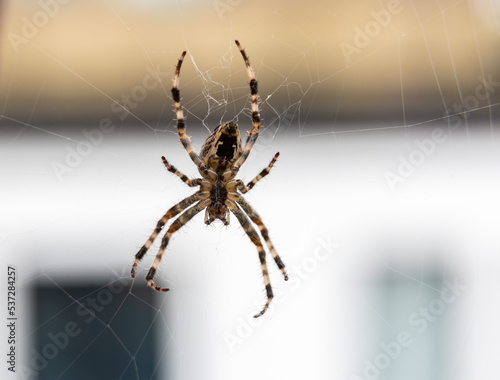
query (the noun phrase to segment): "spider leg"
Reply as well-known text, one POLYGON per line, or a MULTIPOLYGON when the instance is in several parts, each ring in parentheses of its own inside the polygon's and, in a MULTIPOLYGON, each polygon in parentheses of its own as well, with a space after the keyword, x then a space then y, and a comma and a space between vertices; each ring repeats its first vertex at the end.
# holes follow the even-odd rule
POLYGON ((235 175, 246 160, 258 137, 260 125, 260 116, 258 104, 258 83, 255 77, 255 73, 244 50, 241 46, 238 41, 235 41, 245 62, 247 71, 250 81, 249 83, 250 87, 252 101, 251 104, 253 126, 248 136, 242 152, 240 156, 233 166, 232 171, 233 175, 235 175))
POLYGON ((254 223, 258 226, 263 238, 265 241, 277 266, 281 270, 286 282, 288 280, 288 276, 285 269, 285 266, 277 252, 274 247, 270 239, 268 231, 259 215, 251 205, 241 196, 238 196, 237 202, 254 223))
POLYGON ((190 137, 185 133, 185 121, 183 111, 181 107, 180 100, 179 79, 180 72, 183 61, 187 51, 184 51, 179 59, 176 69, 175 75, 173 81, 173 86, 171 90, 174 102, 177 120, 177 125, 179 137, 182 144, 192 160, 201 172, 207 173, 207 169, 201 160, 199 156, 192 145, 190 137))
POLYGON ((193 179, 189 179, 186 175, 181 172, 177 170, 177 168, 172 165, 166 160, 164 156, 162 156, 162 160, 167 170, 179 177, 186 184, 191 187, 195 187, 200 185, 202 180, 199 178, 193 179))
POLYGON ((190 208, 178 217, 170 226, 162 240, 159 250, 153 263, 146 277, 148 285, 158 291, 168 291, 168 288, 163 288, 159 287, 154 284, 153 279, 160 263, 165 250, 172 235, 174 233, 187 223, 197 214, 206 207, 210 200, 206 200, 200 202, 194 206, 190 208))
POLYGON ((260 313, 256 314, 253 318, 258 318, 264 314, 268 308, 273 298, 273 293, 271 285, 267 266, 266 262, 265 251, 262 244, 258 234, 252 225, 250 221, 244 212, 232 201, 228 200, 226 202, 228 206, 240 223, 246 233, 257 248, 265 285, 267 297, 266 303, 260 313))
POLYGON ((279 151, 278 153, 276 153, 269 165, 264 169, 250 182, 245 186, 242 180, 237 180, 237 188, 243 193, 245 193, 252 189, 258 181, 267 175, 270 171, 277 159, 279 155, 279 151))
POLYGON ((137 253, 132 267, 131 273, 131 277, 134 278, 136 269, 139 263, 142 259, 153 242, 168 220, 175 216, 187 208, 200 199, 201 192, 198 192, 186 198, 175 205, 168 210, 165 214, 157 223, 157 225, 151 236, 137 253))

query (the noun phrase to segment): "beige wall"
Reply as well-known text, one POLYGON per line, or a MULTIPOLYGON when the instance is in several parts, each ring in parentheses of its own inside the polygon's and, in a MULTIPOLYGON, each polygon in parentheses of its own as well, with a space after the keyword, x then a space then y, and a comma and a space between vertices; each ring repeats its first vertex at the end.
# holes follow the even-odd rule
POLYGON ((205 89, 217 101, 243 97, 247 88, 242 64, 232 41, 237 38, 245 47, 258 74, 262 98, 282 99, 288 106, 302 100, 316 117, 333 117, 333 108, 346 117, 358 113, 402 114, 402 86, 408 111, 438 104, 444 111, 443 98, 448 105, 460 101, 459 85, 463 97, 474 92, 480 74, 499 81, 500 45, 499 9, 489 0, 463 1, 301 1, 148 1, 47 0, 33 1, 11 1, 6 2, 2 16, 0 105, 3 114, 18 118, 35 109, 34 118, 65 120, 109 113, 112 102, 141 85, 149 73, 148 66, 155 67, 161 82, 147 93, 147 99, 133 110, 138 117, 158 119, 171 112, 169 89, 174 64, 182 51, 188 49, 194 63, 188 55, 181 82, 185 104, 201 114, 207 110, 205 96, 199 94, 205 89), (356 28, 372 34, 367 37, 361 36, 356 28), (38 26, 30 29, 26 20, 38 26), (239 92, 228 92, 228 87, 239 92))

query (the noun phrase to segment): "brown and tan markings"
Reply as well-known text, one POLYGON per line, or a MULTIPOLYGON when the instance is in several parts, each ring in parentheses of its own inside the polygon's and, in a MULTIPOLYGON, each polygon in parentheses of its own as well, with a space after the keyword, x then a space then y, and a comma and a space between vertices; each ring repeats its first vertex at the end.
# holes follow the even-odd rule
POLYGON ((137 253, 131 271, 133 278, 138 265, 162 229, 169 220, 179 215, 172 223, 162 239, 159 250, 146 277, 148 285, 159 291, 167 291, 170 289, 157 286, 153 280, 171 236, 197 214, 205 209, 205 221, 207 225, 219 219, 227 226, 230 221, 230 212, 235 216, 257 249, 266 290, 267 300, 263 308, 255 317, 259 317, 265 313, 273 298, 273 294, 266 262, 266 253, 260 237, 254 225, 257 226, 277 266, 281 270, 285 280, 289 280, 284 265, 270 240, 268 231, 259 215, 241 195, 252 189, 257 182, 268 174, 279 156, 279 152, 275 155, 267 167, 246 185, 235 177, 239 170, 246 160, 259 134, 260 122, 258 86, 254 71, 245 52, 237 40, 235 41, 244 60, 250 83, 252 122, 252 128, 243 147, 238 125, 232 122, 225 123, 217 127, 207 139, 201 149, 200 155, 197 154, 185 129, 184 115, 180 102, 179 77, 181 68, 186 52, 183 52, 178 62, 173 82, 172 92, 175 108, 179 138, 194 164, 198 167, 201 178, 190 179, 162 157, 163 162, 168 171, 174 174, 190 187, 199 187, 198 191, 170 208, 158 222, 151 236, 137 253))

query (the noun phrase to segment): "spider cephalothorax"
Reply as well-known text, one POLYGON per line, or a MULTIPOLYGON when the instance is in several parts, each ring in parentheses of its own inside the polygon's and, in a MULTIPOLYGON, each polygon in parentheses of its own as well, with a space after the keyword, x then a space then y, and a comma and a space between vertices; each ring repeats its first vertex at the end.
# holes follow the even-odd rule
MULTIPOLYGON (((208 184, 211 203, 209 205, 206 210, 205 221, 207 225, 211 224, 214 220, 219 219, 226 225, 229 225, 229 210, 225 203, 228 199, 228 191, 222 177, 218 175, 217 176, 214 183, 208 181, 208 184)), ((203 180, 201 188, 203 191, 203 180)))
POLYGON ((268 232, 260 217, 250 204, 240 195, 247 192, 261 179, 269 173, 280 153, 277 153, 267 167, 256 177, 246 185, 240 180, 235 178, 240 168, 246 160, 258 136, 260 127, 260 116, 258 106, 257 80, 245 52, 237 41, 235 41, 245 62, 250 82, 252 119, 253 125, 243 148, 238 127, 235 123, 229 122, 218 126, 207 139, 201 149, 200 156, 196 153, 185 130, 184 116, 180 103, 179 74, 186 52, 183 52, 178 62, 172 88, 172 93, 177 119, 177 126, 180 140, 192 160, 198 168, 201 178, 191 179, 180 172, 162 156, 163 163, 169 171, 176 175, 190 187, 199 187, 199 191, 170 208, 158 222, 154 232, 136 255, 131 274, 134 278, 136 268, 157 236, 169 219, 181 214, 170 226, 162 240, 159 251, 146 277, 148 285, 159 291, 168 291, 169 289, 156 286, 153 280, 163 254, 172 235, 197 214, 205 209, 205 224, 210 224, 218 219, 225 225, 229 225, 231 212, 234 214, 249 237, 257 248, 267 294, 267 301, 262 311, 254 317, 262 316, 269 306, 273 297, 266 261, 266 256, 260 237, 251 222, 258 226, 260 233, 277 265, 281 270, 286 281, 288 277, 284 265, 271 242, 268 232))

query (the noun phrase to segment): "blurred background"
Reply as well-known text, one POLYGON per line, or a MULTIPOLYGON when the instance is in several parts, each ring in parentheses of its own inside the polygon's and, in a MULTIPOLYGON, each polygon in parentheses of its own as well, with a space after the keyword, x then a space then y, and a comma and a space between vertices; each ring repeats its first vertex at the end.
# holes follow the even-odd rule
MULTIPOLYGON (((366 1, 244 1, 0 0, 0 211, 0 258, 17 271, 17 373, 5 372, 11 379, 169 379, 298 378, 366 380, 427 379, 498 379, 500 372, 493 359, 500 354, 500 252, 500 154, 500 3, 494 0, 366 1), (200 214, 172 238, 156 281, 172 290, 161 295, 146 287, 144 278, 158 248, 159 240, 141 263, 135 281, 129 277, 133 258, 166 210, 193 192, 163 167, 161 155, 191 178, 198 173, 178 140, 170 92, 175 66, 182 51, 187 50, 179 85, 189 134, 198 150, 210 132, 222 122, 237 121, 244 136, 251 126, 248 79, 235 39, 246 49, 258 79, 263 121, 260 136, 240 175, 247 182, 264 168, 278 150, 281 155, 271 174, 246 195, 265 222, 291 277, 285 283, 270 257, 268 262, 276 297, 268 313, 259 319, 252 318, 266 300, 257 252, 234 217, 230 226, 205 225, 200 214)), ((0 297, 2 304, 7 302, 6 290, 0 297)))

